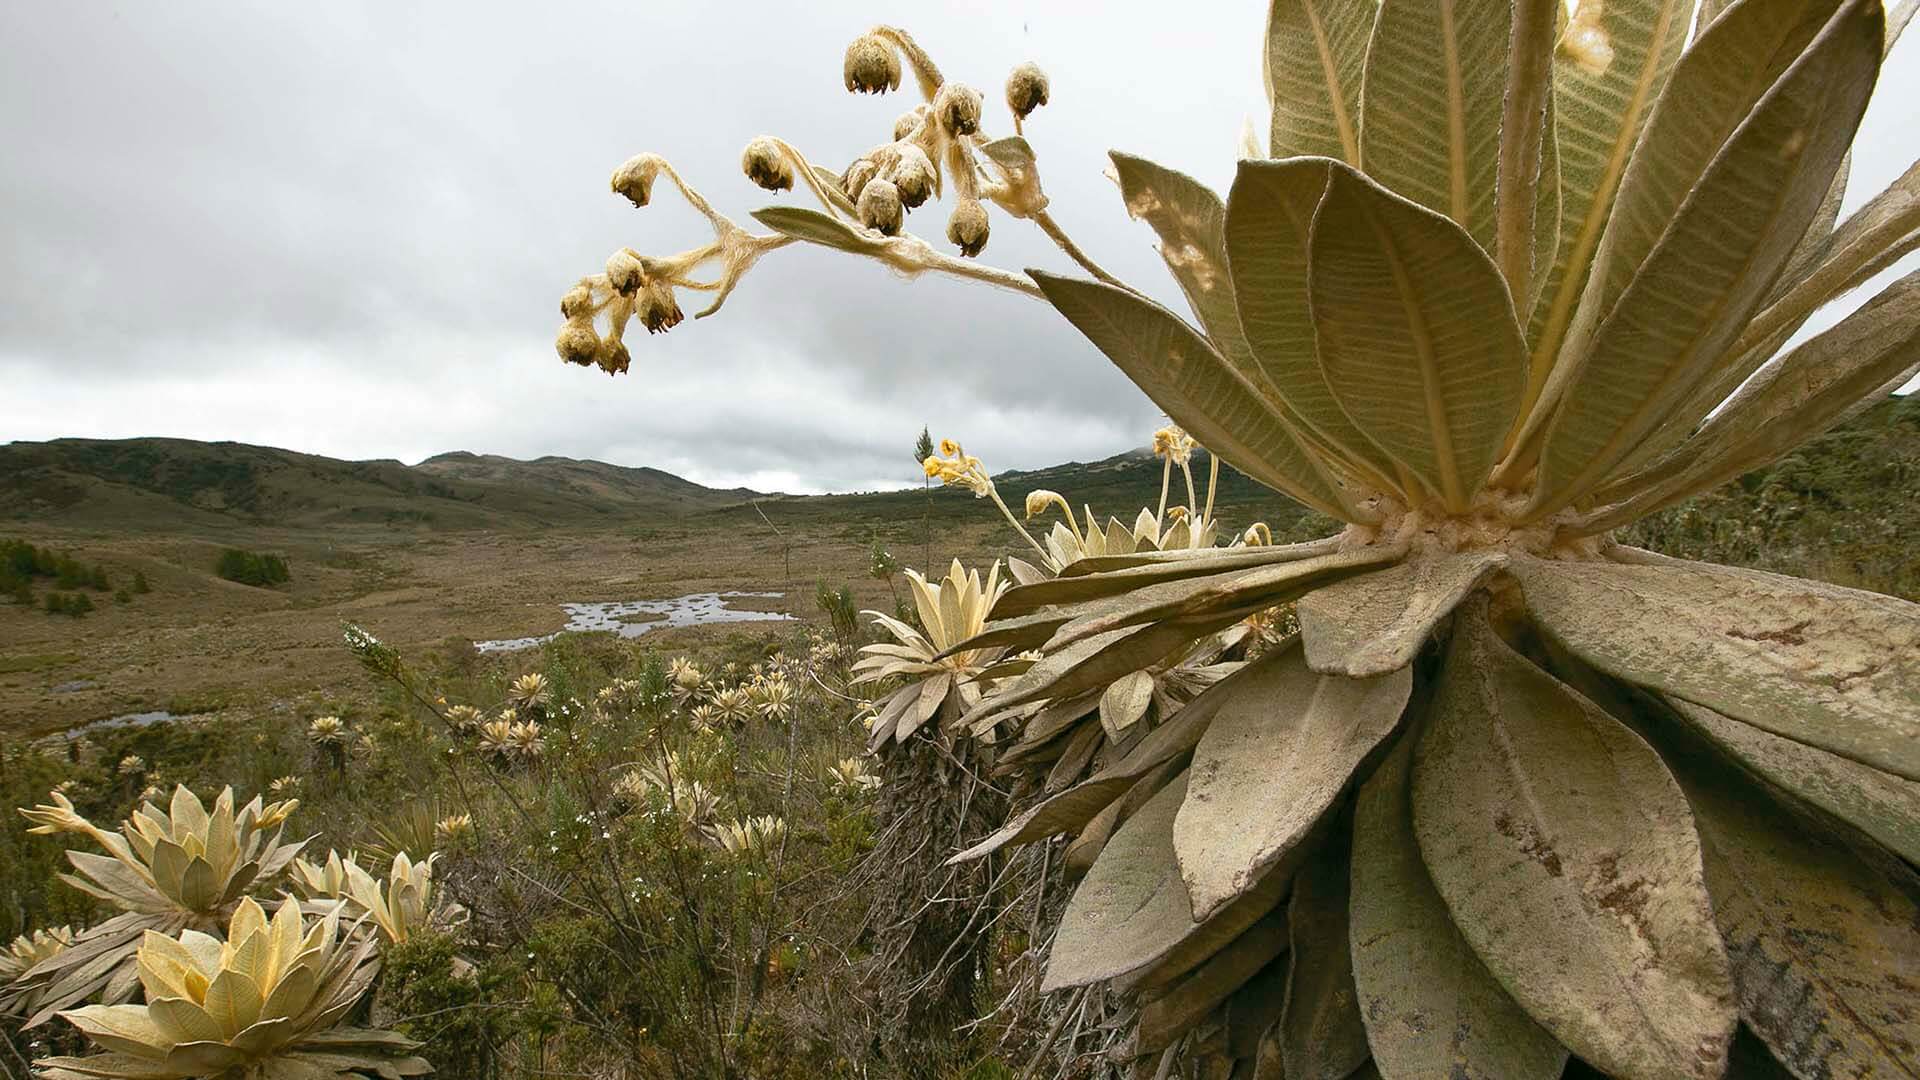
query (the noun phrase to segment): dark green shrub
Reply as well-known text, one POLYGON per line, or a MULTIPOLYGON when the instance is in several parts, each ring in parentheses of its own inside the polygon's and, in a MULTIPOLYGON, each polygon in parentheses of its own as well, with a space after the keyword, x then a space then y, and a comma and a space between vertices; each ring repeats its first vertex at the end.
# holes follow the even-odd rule
POLYGON ((289 582, 291 576, 287 563, 281 556, 229 548, 223 551, 216 564, 216 575, 226 580, 257 587, 269 587, 289 582))

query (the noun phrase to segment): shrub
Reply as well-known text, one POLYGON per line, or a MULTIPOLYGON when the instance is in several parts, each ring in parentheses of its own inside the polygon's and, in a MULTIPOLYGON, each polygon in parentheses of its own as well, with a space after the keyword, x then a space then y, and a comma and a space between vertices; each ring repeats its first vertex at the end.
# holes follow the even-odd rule
POLYGON ((215 566, 217 575, 226 580, 257 587, 269 587, 287 583, 291 577, 288 565, 281 556, 230 548, 222 551, 215 566))

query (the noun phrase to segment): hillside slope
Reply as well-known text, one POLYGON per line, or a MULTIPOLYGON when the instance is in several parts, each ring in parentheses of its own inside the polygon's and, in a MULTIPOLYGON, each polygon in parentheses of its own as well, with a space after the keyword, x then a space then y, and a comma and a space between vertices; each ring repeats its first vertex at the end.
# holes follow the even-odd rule
POLYGON ((394 460, 347 461, 239 443, 149 438, 121 440, 68 439, 0 446, 0 519, 99 528, 202 528, 234 523, 291 528, 362 524, 439 529, 586 526, 651 517, 676 516, 738 502, 742 493, 712 490, 660 471, 549 457, 530 462, 468 454, 446 454, 411 467, 394 460))

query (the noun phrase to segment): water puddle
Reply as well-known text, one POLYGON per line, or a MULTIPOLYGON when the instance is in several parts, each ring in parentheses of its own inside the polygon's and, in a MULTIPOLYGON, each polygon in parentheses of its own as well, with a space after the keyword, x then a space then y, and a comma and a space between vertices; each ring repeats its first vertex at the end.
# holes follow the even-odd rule
POLYGON ((156 724, 169 722, 182 718, 163 710, 128 714, 92 721, 70 729, 60 734, 59 738, 71 742, 88 735, 110 730, 147 727, 156 724))
POLYGON ((569 619, 560 631, 548 635, 475 642, 476 650, 483 653, 513 651, 534 647, 568 632, 613 632, 624 638, 637 638, 656 628, 674 628, 723 622, 791 621, 794 617, 785 613, 733 609, 728 602, 736 598, 781 598, 784 593, 731 591, 693 594, 668 600, 649 600, 561 604, 569 619))

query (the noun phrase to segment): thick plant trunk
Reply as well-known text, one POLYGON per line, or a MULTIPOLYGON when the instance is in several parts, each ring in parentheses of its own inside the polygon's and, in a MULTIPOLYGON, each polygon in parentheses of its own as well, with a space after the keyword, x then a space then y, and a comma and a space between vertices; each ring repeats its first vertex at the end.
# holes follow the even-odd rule
POLYGON ((1006 798, 985 786, 970 743, 946 750, 925 732, 885 751, 876 824, 876 845, 867 857, 860 879, 872 898, 868 926, 871 955, 865 983, 873 1008, 872 1050, 885 1076, 941 1076, 969 1043, 955 1028, 978 1017, 991 964, 991 938, 984 928, 991 922, 991 860, 947 867, 947 856, 998 826, 1007 811, 1006 798))

